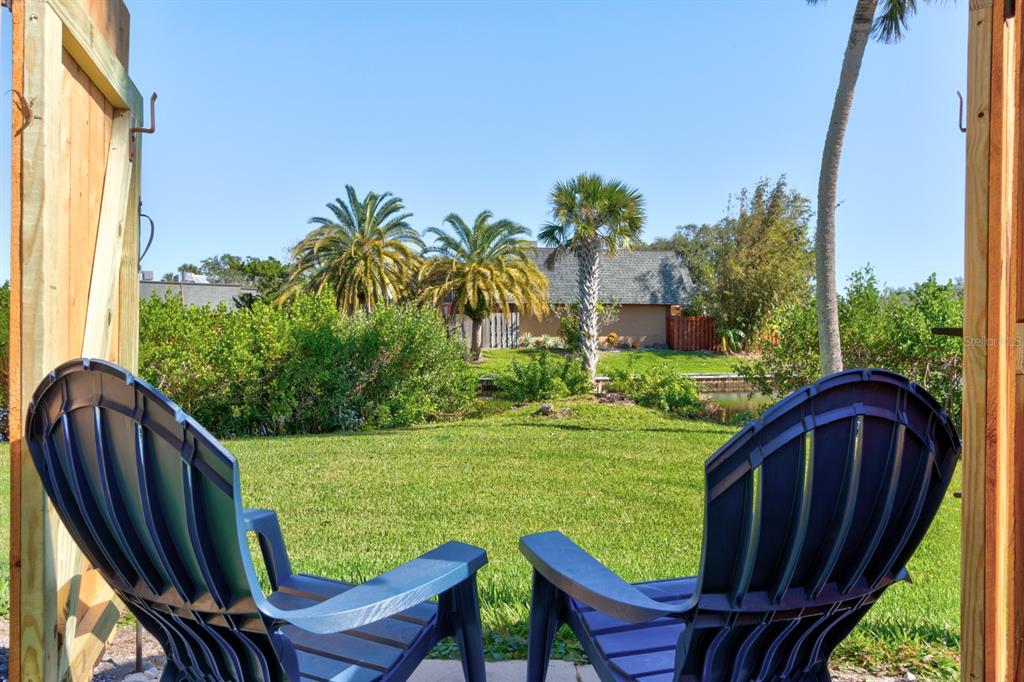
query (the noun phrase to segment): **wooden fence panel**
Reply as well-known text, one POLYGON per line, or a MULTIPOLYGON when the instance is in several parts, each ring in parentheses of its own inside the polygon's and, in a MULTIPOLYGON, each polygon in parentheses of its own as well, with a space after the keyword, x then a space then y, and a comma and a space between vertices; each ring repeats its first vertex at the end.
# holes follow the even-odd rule
POLYGON ((670 308, 666 320, 667 343, 672 350, 694 351, 699 350, 716 350, 719 344, 715 318, 703 316, 684 316, 676 313, 674 308, 670 308))
POLYGON ((141 126, 141 97, 127 76, 128 14, 121 0, 18 0, 12 5, 14 108, 12 138, 12 226, 10 350, 11 520, 11 643, 9 661, 12 680, 87 680, 119 613, 111 590, 88 565, 48 503, 22 438, 23 417, 33 391, 46 373, 65 360, 81 356, 106 358, 135 369, 138 321, 137 293, 139 156, 129 159, 130 127, 141 126))
POLYGON ((961 679, 1000 682, 1024 680, 1024 433, 1024 385, 1020 357, 1022 307, 1020 280, 1024 226, 1020 206, 1024 183, 1024 155, 1021 150, 1024 64, 1022 48, 1021 3, 987 0, 971 0, 969 14, 966 182, 963 434, 963 483, 961 627, 961 679))
MULTIPOLYGON (((517 347, 519 335, 519 315, 518 311, 511 311, 509 318, 500 313, 496 313, 482 322, 482 348, 509 349, 517 347)), ((472 330, 472 322, 469 318, 448 315, 449 328, 468 344, 471 338, 472 330)))

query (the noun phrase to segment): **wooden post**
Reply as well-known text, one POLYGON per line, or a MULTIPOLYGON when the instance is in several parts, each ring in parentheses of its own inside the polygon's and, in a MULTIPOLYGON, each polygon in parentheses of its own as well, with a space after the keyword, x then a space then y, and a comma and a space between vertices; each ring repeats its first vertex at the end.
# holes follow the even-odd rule
POLYGON ((128 15, 121 0, 15 0, 12 7, 13 49, 11 319, 10 329, 11 541, 11 644, 9 658, 11 680, 87 680, 119 613, 112 592, 83 557, 51 508, 21 437, 25 412, 33 391, 46 373, 65 360, 83 356, 108 358, 134 369, 137 353, 139 150, 134 165, 128 159, 129 128, 141 124, 142 100, 127 74, 128 15))
POLYGON ((1013 4, 1000 0, 972 0, 970 5, 965 240, 964 381, 961 654, 962 680, 1008 681, 1024 679, 1022 658, 1024 558, 1020 551, 1024 534, 1024 449, 1024 377, 1020 365, 1018 324, 1023 320, 1019 290, 1021 279, 1020 199, 1021 193, 1021 22, 1013 16, 1013 4))

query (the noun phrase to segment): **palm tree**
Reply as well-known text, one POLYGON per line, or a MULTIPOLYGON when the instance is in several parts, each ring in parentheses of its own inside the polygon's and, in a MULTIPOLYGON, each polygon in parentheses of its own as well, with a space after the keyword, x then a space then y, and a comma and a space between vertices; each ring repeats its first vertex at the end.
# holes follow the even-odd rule
POLYGON ((292 267, 287 284, 277 300, 282 302, 300 291, 319 292, 331 291, 339 309, 352 312, 360 308, 368 310, 377 304, 398 300, 405 296, 419 263, 418 249, 423 246, 420 236, 406 221, 413 215, 405 210, 402 200, 389 193, 379 194, 369 191, 361 201, 352 186, 346 185, 348 203, 340 198, 326 205, 333 217, 313 217, 307 222, 315 226, 292 250, 292 267))
MULTIPOLYGON (((835 265, 835 216, 837 201, 837 186, 841 151, 866 46, 870 35, 885 43, 899 42, 907 28, 909 19, 916 11, 916 0, 881 0, 882 10, 875 15, 879 0, 857 0, 823 151, 819 178, 816 235, 815 239, 816 259, 816 301, 820 357, 820 370, 823 375, 841 370, 843 366, 839 328, 835 265)), ((807 0, 811 4, 816 4, 821 0, 807 0)))
POLYGON ((555 248, 548 259, 549 268, 558 259, 571 252, 578 261, 579 325, 583 366, 593 380, 595 374, 597 357, 597 309, 600 272, 600 258, 602 250, 612 256, 619 250, 628 250, 638 238, 644 226, 645 216, 643 197, 638 191, 616 180, 604 180, 600 175, 583 173, 572 179, 557 183, 550 193, 553 221, 542 228, 538 236, 542 243, 555 248))
POLYGON ((541 316, 547 312, 547 279, 530 259, 536 248, 523 237, 530 233, 527 229, 509 220, 494 220, 491 211, 482 211, 470 226, 456 213, 449 214, 444 220, 450 231, 434 227, 428 228, 425 234, 435 237, 435 245, 424 250, 424 256, 436 256, 424 260, 420 276, 420 299, 437 305, 450 300, 453 312, 468 317, 472 322, 471 352, 474 360, 479 361, 482 355, 482 322, 498 308, 507 318, 512 303, 523 313, 541 316))

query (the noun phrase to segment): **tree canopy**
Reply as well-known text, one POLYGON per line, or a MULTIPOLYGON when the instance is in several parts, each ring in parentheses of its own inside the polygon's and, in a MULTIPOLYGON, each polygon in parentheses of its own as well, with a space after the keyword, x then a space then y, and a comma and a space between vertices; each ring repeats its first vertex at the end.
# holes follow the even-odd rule
POLYGON ((547 312, 547 280, 531 259, 536 248, 525 237, 530 234, 526 228, 509 220, 494 220, 491 211, 483 211, 477 215, 472 225, 467 224, 461 216, 452 212, 443 220, 448 229, 432 227, 425 232, 436 240, 434 245, 424 250, 425 259, 420 276, 420 299, 436 305, 450 301, 454 313, 464 315, 473 321, 471 349, 475 358, 479 360, 481 347, 481 322, 498 310, 508 317, 512 303, 523 313, 541 316, 547 312))
POLYGON ((277 300, 282 301, 300 291, 320 292, 331 291, 339 309, 351 311, 361 308, 370 309, 377 304, 401 300, 407 296, 419 264, 418 250, 424 247, 420 236, 408 223, 411 213, 407 212, 401 199, 389 193, 368 192, 361 200, 352 186, 346 185, 347 201, 340 197, 326 205, 332 216, 310 218, 309 223, 316 226, 292 250, 293 267, 286 288, 277 300))
POLYGON ((781 306, 805 300, 810 296, 814 265, 813 246, 809 235, 811 214, 809 199, 789 188, 784 176, 775 181, 763 179, 752 188, 741 190, 732 201, 734 208, 716 224, 688 225, 680 226, 672 237, 653 241, 647 248, 674 250, 690 271, 696 290, 689 307, 691 313, 710 315, 717 319, 721 331, 737 330, 750 341, 762 328, 773 312, 781 306))

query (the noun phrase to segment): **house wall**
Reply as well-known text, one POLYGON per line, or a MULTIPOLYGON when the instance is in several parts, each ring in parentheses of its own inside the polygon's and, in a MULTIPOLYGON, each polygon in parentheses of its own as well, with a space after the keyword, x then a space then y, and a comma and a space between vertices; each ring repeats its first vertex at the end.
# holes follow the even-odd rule
POLYGON ((612 331, 618 332, 619 336, 646 337, 641 346, 663 345, 667 344, 666 325, 667 306, 661 305, 622 305, 620 311, 618 320, 600 329, 598 335, 603 336, 612 331))
POLYGON ((257 293, 256 290, 245 288, 236 284, 177 283, 173 282, 141 281, 139 285, 140 289, 140 299, 144 300, 154 296, 165 297, 169 294, 181 296, 185 304, 199 307, 208 305, 214 307, 224 302, 228 309, 236 308, 234 300, 244 293, 257 293))
MULTIPOLYGON (((603 337, 613 330, 620 336, 645 337, 642 346, 663 345, 667 343, 666 328, 667 305, 620 305, 618 319, 609 324, 600 326, 599 336, 603 337)), ((558 334, 558 319, 552 315, 542 321, 534 316, 521 316, 519 330, 520 334, 529 333, 537 336, 545 334, 554 336, 558 334)))
POLYGON ((524 314, 520 318, 519 334, 528 333, 537 336, 546 334, 553 336, 558 335, 558 320, 554 315, 550 315, 544 319, 540 319, 534 316, 524 314))

